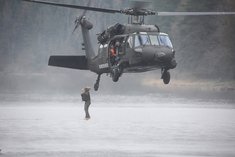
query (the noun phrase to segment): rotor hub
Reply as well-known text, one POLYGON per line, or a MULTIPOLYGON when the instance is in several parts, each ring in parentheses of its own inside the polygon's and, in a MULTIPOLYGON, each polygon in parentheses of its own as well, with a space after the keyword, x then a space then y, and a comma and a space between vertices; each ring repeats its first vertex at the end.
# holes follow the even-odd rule
POLYGON ((129 8, 121 10, 121 13, 128 15, 140 16, 155 15, 156 13, 156 12, 151 10, 140 8, 129 8))

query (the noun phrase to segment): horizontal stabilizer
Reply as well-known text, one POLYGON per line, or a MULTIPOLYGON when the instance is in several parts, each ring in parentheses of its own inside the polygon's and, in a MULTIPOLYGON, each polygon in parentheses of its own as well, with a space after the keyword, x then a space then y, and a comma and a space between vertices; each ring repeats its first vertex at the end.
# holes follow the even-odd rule
POLYGON ((87 60, 85 56, 50 56, 48 65, 50 66, 54 66, 68 68, 84 70, 88 70, 88 65, 87 60))

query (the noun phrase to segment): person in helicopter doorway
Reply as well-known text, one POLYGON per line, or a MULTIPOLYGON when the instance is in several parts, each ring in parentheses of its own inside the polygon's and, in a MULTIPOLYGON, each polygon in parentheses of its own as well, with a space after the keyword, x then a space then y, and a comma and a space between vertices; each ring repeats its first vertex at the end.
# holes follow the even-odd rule
POLYGON ((110 47, 110 52, 111 58, 110 56, 111 65, 113 66, 117 65, 119 60, 120 60, 119 56, 120 42, 118 41, 116 41, 112 43, 110 47))
POLYGON ((112 45, 111 43, 110 50, 110 61, 112 66, 115 65, 116 55, 117 55, 116 50, 113 43, 112 45))
POLYGON ((121 45, 119 41, 117 40, 115 43, 115 49, 116 53, 115 60, 115 64, 119 64, 118 63, 120 59, 119 55, 120 49, 120 45, 121 45))
POLYGON ((85 113, 85 120, 89 120, 90 119, 89 108, 89 107, 91 103, 90 95, 89 90, 90 92, 90 87, 86 87, 85 89, 84 87, 82 94, 81 92, 82 101, 85 101, 84 107, 85 113))

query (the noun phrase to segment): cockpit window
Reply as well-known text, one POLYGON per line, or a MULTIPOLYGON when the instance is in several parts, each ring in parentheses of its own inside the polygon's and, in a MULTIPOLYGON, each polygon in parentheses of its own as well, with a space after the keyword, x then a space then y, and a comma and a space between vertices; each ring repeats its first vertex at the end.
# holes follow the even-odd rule
POLYGON ((151 42, 152 45, 159 45, 159 43, 157 35, 149 35, 151 42))
POLYGON ((167 46, 171 48, 173 48, 173 46, 167 34, 148 34, 144 32, 140 33, 137 34, 135 33, 134 32, 135 36, 134 43, 135 45, 134 44, 135 47, 149 45, 159 46, 157 45, 167 46))
POLYGON ((151 44, 150 41, 149 36, 146 34, 137 34, 135 37, 135 47, 137 47, 141 45, 150 45, 151 44))
POLYGON ((147 34, 145 35, 141 35, 140 34, 139 39, 142 45, 150 45, 150 40, 148 35, 147 34))
POLYGON ((159 35, 159 39, 160 45, 169 46, 167 47, 173 48, 173 46, 168 36, 166 35, 159 35))
POLYGON ((139 37, 138 39, 138 35, 136 35, 135 38, 135 47, 137 47, 141 45, 140 42, 139 37))

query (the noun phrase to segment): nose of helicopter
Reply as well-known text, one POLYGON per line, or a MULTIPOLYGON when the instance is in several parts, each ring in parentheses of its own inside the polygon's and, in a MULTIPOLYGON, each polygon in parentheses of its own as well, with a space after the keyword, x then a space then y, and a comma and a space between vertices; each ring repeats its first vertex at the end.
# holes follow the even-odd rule
POLYGON ((168 48, 158 49, 160 48, 152 47, 145 47, 143 48, 142 49, 142 53, 141 51, 143 61, 148 62, 162 63, 166 65, 170 68, 175 68, 177 64, 175 61, 174 53, 175 53, 172 49, 168 48))
POLYGON ((172 49, 164 49, 160 50, 155 48, 156 47, 145 47, 144 49, 143 47, 142 54, 143 60, 148 61, 154 60, 155 61, 171 61, 174 57, 174 51, 173 53, 172 49))
POLYGON ((155 52, 154 59, 156 61, 167 61, 165 62, 170 61, 174 58, 172 57, 174 57, 173 52, 168 52, 170 51, 166 52, 168 51, 161 51, 159 52, 155 52))

